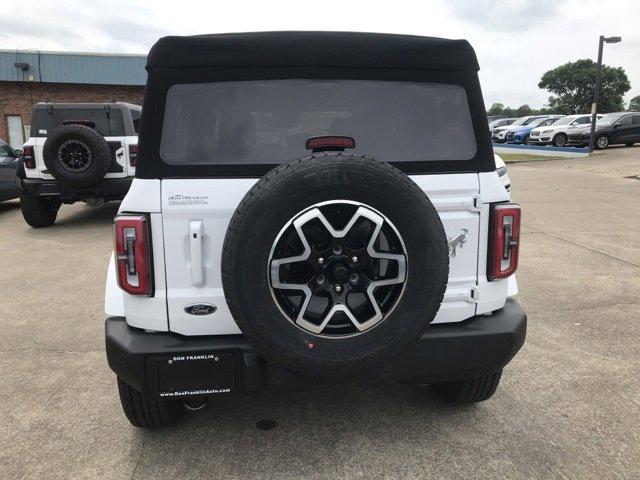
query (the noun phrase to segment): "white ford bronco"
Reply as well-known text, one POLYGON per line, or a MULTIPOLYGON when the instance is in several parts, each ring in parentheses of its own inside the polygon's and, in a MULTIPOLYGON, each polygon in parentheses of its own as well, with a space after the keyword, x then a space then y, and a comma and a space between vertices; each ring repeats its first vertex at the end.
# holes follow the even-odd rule
POLYGON ((100 204, 107 201, 124 199, 135 173, 137 150, 138 131, 141 115, 141 107, 128 102, 75 104, 63 103, 38 103, 33 107, 30 137, 24 145, 20 163, 17 172, 21 210, 26 223, 35 228, 49 227, 54 223, 61 204, 82 201, 92 204, 100 204))
POLYGON ((148 79, 143 108, 136 176, 114 222, 115 249, 109 268, 106 289, 106 349, 109 366, 116 374, 123 411, 134 426, 150 428, 172 424, 185 406, 198 409, 211 396, 247 393, 265 389, 292 389, 329 382, 380 381, 430 386, 448 402, 465 403, 484 401, 494 394, 504 368, 524 343, 527 317, 515 300, 521 213, 499 180, 489 137, 475 53, 467 41, 409 36, 334 32, 278 32, 162 38, 152 49, 147 60, 148 79))

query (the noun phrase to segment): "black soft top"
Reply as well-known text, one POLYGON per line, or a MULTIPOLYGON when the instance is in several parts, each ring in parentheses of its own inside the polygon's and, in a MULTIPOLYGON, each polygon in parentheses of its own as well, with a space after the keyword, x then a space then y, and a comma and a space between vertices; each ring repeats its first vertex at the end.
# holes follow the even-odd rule
POLYGON ((416 82, 457 85, 465 90, 474 131, 477 150, 472 159, 421 161, 398 163, 398 167, 407 174, 494 171, 495 166, 483 99, 477 71, 479 67, 474 50, 467 41, 405 35, 343 32, 296 32, 291 31, 200 35, 183 37, 173 36, 161 38, 152 48, 147 59, 148 72, 138 146, 139 151, 136 178, 260 177, 278 164, 191 164, 177 165, 165 163, 160 154, 166 104, 169 92, 175 85, 268 80, 323 79, 416 82))
POLYGON ((434 70, 479 70, 478 63, 474 50, 466 40, 452 40, 440 38, 404 35, 345 32, 304 32, 286 31, 282 32, 269 32, 218 34, 191 36, 170 36, 161 38, 152 48, 147 58, 147 68, 240 67, 342 67, 367 68, 404 68, 434 70))

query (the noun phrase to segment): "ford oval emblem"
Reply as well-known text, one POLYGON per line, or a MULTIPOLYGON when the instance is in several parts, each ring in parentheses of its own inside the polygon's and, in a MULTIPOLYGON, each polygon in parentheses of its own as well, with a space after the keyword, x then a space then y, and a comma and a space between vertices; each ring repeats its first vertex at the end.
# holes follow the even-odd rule
POLYGON ((208 315, 214 313, 218 308, 214 305, 210 304, 199 303, 197 304, 192 304, 185 307, 184 310, 187 314, 194 315, 208 315))

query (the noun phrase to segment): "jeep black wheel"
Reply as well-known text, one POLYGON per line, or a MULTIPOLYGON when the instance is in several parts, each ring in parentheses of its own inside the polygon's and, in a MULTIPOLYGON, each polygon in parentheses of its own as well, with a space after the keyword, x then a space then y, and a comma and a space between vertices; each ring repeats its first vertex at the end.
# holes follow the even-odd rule
POLYGON ((432 387, 439 396, 450 403, 459 405, 480 402, 488 399, 495 393, 501 377, 502 369, 500 371, 493 373, 466 380, 449 382, 444 382, 432 384, 432 387))
POLYGON ((566 146, 567 140, 568 138, 566 134, 562 133, 557 133, 553 138, 552 142, 553 146, 560 147, 562 147, 566 146))
POLYGON ((603 134, 596 137, 595 142, 595 148, 600 150, 602 149, 606 149, 609 145, 610 141, 608 136, 603 134))
POLYGON ((44 163, 51 174, 57 179, 73 187, 84 187, 93 185, 102 179, 107 172, 111 162, 111 151, 104 137, 93 129, 83 125, 72 124, 59 127, 49 134, 43 148, 44 163))
POLYGON ((448 277, 448 253, 443 226, 433 205, 415 183, 391 165, 355 155, 326 153, 284 164, 269 173, 249 191, 234 214, 226 234, 222 262, 223 285, 228 305, 242 331, 262 355, 295 371, 320 374, 346 374, 374 367, 388 361, 421 336, 435 316, 442 300, 448 277))
POLYGON ((132 425, 136 427, 153 429, 168 426, 176 422, 182 413, 182 404, 179 400, 153 401, 146 399, 137 391, 118 378, 118 387, 121 404, 125 415, 132 425))
POLYGON ((61 203, 58 201, 28 194, 23 192, 20 196, 20 206, 23 217, 30 226, 36 228, 43 228, 53 225, 56 219, 61 203))

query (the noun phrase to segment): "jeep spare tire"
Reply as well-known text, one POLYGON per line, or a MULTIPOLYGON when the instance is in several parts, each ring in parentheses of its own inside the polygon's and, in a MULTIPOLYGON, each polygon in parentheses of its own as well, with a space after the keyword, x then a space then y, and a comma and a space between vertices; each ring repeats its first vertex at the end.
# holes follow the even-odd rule
POLYGON ((421 336, 434 318, 442 301, 448 278, 448 249, 443 225, 432 203, 415 183, 395 167, 366 157, 337 153, 324 153, 283 164, 271 171, 250 189, 234 213, 226 234, 221 265, 224 291, 229 308, 239 327, 260 355, 291 370, 314 374, 349 374, 377 367, 391 360, 421 336))
POLYGON ((99 182, 107 172, 111 163, 111 154, 109 146, 103 136, 93 129, 83 125, 72 124, 56 128, 48 136, 43 148, 43 159, 48 170, 58 180, 72 187, 86 187, 91 186, 99 182))

